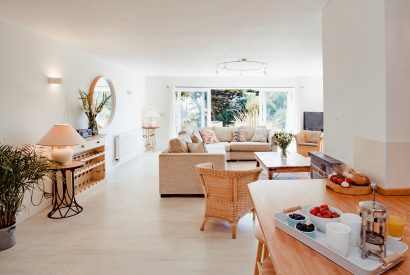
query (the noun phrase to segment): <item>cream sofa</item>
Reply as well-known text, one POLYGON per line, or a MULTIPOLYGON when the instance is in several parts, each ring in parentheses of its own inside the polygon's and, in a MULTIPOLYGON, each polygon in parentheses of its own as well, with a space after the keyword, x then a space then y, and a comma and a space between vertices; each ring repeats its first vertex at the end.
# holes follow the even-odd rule
MULTIPOLYGON (((273 142, 273 131, 269 131, 266 142, 251 142, 254 132, 255 127, 246 127, 246 142, 229 142, 232 138, 232 131, 239 129, 236 127, 212 127, 216 135, 220 142, 218 143, 205 145, 207 153, 176 153, 162 152, 159 156, 159 191, 162 197, 174 195, 203 195, 202 189, 195 167, 198 163, 213 162, 216 168, 221 169, 226 169, 226 161, 233 160, 255 160, 254 152, 261 152, 276 151, 277 147, 273 142)), ((191 135, 190 129, 185 130, 191 135)))

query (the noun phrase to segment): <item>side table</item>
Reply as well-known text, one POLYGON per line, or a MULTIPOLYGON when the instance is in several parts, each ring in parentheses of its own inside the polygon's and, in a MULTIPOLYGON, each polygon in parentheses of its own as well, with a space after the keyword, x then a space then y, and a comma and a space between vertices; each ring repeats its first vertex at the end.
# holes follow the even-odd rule
POLYGON ((143 133, 145 152, 151 151, 155 153, 156 147, 155 130, 159 128, 158 126, 143 126, 142 129, 143 129, 143 133))
POLYGON ((49 169, 53 175, 53 207, 51 211, 47 216, 52 219, 60 219, 70 217, 79 214, 84 209, 76 201, 75 197, 74 174, 75 169, 79 168, 85 165, 82 161, 73 161, 67 165, 62 165, 50 166, 49 169), (59 171, 61 174, 61 186, 59 183, 57 175, 59 171), (69 178, 70 182, 67 182, 67 177, 68 173, 71 174, 69 178))

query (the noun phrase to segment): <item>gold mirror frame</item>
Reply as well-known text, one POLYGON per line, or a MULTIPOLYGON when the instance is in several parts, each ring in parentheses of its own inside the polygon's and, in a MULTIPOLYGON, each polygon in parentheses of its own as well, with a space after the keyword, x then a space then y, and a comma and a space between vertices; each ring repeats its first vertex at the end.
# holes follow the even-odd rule
POLYGON ((99 121, 97 117, 96 120, 98 127, 102 128, 110 124, 112 121, 115 114, 116 108, 116 95, 114 87, 111 81, 111 80, 104 76, 98 76, 93 80, 89 90, 88 96, 91 103, 94 99, 94 92, 97 84, 100 80, 104 80, 107 83, 111 93, 112 107, 111 113, 109 119, 104 122, 99 121))

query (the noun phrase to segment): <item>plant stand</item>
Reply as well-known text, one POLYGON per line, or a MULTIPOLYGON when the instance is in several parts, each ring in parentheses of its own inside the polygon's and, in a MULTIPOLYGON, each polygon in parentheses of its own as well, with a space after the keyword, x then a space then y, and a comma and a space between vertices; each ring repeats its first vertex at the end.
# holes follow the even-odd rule
POLYGON ((155 153, 156 147, 155 130, 159 128, 159 127, 154 126, 150 127, 148 126, 144 126, 142 127, 143 131, 143 133, 145 152, 151 151, 155 153))
POLYGON ((75 196, 74 173, 75 169, 82 167, 84 163, 80 161, 73 161, 69 165, 55 166, 50 167, 49 170, 54 174, 53 187, 53 207, 51 211, 47 216, 52 219, 60 219, 70 217, 78 214, 82 212, 83 208, 75 201, 75 196), (57 172, 61 172, 61 180, 60 184, 57 176, 57 172), (68 182, 67 177, 68 173, 70 183, 68 182))

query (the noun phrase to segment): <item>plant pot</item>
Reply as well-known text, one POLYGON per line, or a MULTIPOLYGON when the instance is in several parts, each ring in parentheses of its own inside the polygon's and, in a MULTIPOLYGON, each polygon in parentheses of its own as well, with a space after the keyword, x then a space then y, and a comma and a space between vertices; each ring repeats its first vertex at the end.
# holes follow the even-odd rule
POLYGON ((5 250, 10 248, 16 244, 16 224, 13 224, 12 226, 5 228, 0 229, 0 251, 5 250))

